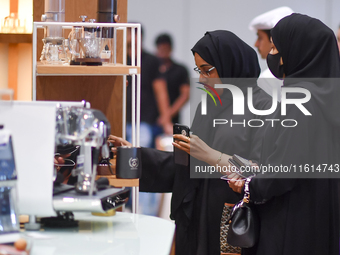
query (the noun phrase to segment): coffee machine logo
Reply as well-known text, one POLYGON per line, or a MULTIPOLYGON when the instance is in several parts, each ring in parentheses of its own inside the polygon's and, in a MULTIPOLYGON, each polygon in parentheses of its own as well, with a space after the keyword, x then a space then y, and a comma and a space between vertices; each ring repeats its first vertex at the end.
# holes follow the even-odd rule
POLYGON ((135 170, 137 169, 139 165, 139 161, 138 158, 134 158, 132 156, 129 160, 129 166, 132 167, 130 168, 135 170))

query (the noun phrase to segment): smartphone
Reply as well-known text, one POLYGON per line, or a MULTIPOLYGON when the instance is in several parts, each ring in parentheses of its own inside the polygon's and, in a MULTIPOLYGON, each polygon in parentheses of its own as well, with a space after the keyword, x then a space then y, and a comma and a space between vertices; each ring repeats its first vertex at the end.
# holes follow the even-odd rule
MULTIPOLYGON (((189 154, 184 151, 174 147, 174 160, 175 164, 177 164, 187 166, 189 165, 189 154)), ((173 134, 181 134, 185 136, 189 137, 190 130, 188 126, 176 123, 173 127, 173 134)), ((175 142, 175 139, 174 140, 175 142)))
MULTIPOLYGON (((245 178, 251 177, 256 175, 257 174, 252 171, 252 162, 239 156, 239 155, 234 154, 228 161, 233 168, 233 172, 238 174, 242 179, 247 179, 245 178)), ((226 180, 230 180, 230 178, 226 175, 227 176, 222 176, 221 179, 226 180)))
POLYGON ((255 173, 251 171, 252 167, 252 162, 244 158, 243 158, 238 155, 234 154, 232 158, 230 159, 229 160, 230 164, 236 167, 239 175, 243 178, 247 178, 255 175, 255 173))
POLYGON ((241 166, 246 167, 250 167, 252 166, 252 162, 246 159, 241 157, 241 156, 234 154, 232 159, 236 162, 241 166))

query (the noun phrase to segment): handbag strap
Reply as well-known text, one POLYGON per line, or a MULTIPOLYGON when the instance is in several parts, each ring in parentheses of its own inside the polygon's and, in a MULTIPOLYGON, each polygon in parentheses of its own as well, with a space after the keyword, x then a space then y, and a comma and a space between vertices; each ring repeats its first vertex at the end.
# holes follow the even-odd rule
POLYGON ((250 195, 249 184, 253 176, 250 177, 249 177, 245 180, 244 191, 244 196, 242 200, 234 206, 231 213, 229 218, 227 222, 231 223, 230 222, 230 221, 234 214, 236 210, 237 209, 244 206, 242 205, 245 203, 249 203, 250 201, 250 195))
POLYGON ((244 193, 243 202, 245 203, 249 203, 250 201, 250 195, 249 184, 252 178, 253 177, 250 177, 246 179, 244 186, 244 193))

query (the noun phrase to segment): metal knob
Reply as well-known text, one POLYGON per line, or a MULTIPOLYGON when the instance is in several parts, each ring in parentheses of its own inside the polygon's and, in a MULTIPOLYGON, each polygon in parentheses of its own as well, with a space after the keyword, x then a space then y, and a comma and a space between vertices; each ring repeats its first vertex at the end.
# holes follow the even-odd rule
POLYGON ((116 206, 116 202, 111 199, 112 198, 107 198, 107 203, 108 203, 114 208, 116 206))
POLYGON ((90 24, 91 23, 95 23, 96 21, 96 19, 89 19, 90 24))
POLYGON ((82 15, 78 17, 82 19, 82 22, 85 22, 87 17, 86 15, 82 15))
POLYGON ((114 15, 114 21, 118 23, 120 20, 120 16, 118 15, 114 15))

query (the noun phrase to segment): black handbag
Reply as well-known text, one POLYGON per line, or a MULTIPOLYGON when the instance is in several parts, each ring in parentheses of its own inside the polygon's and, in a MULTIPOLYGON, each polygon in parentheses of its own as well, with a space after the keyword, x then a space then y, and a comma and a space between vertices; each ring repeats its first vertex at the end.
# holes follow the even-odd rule
POLYGON ((256 243, 259 237, 259 233, 260 229, 259 219, 255 209, 250 203, 249 183, 252 178, 247 178, 245 182, 244 197, 239 203, 235 205, 231 214, 228 222, 229 226, 227 241, 230 245, 237 246, 243 248, 249 248, 253 247, 256 243))

